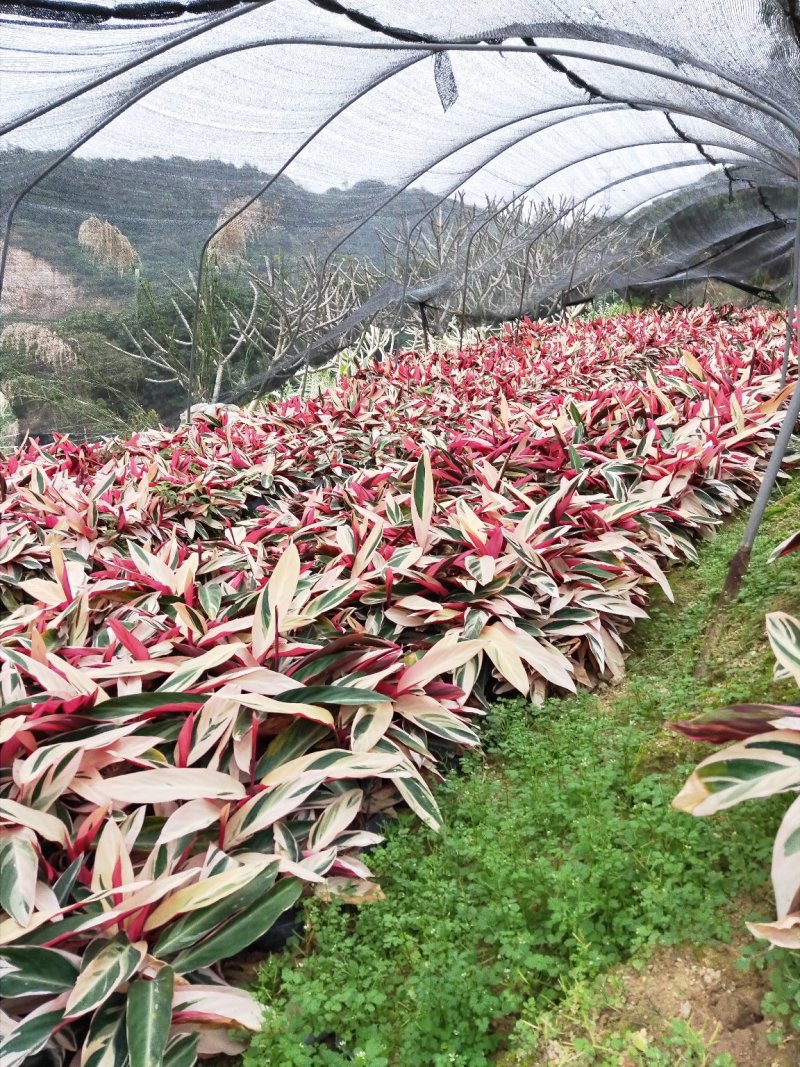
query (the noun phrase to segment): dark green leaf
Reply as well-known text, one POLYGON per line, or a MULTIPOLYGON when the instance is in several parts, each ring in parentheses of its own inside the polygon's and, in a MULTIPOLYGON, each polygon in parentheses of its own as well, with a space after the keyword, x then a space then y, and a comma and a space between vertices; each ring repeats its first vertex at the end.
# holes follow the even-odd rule
POLYGON ((2 993, 4 998, 13 998, 23 996, 56 995, 72 988, 78 975, 78 967, 58 951, 32 946, 9 946, 0 950, 0 959, 5 967, 13 968, 9 973, 4 973, 2 980, 2 993))
POLYGON ((197 1049, 199 1038, 199 1034, 177 1034, 168 1044, 164 1054, 163 1067, 193 1067, 197 1059, 197 1049))
POLYGON ((0 1045, 0 1062, 3 1062, 5 1057, 17 1057, 23 1054, 31 1055, 45 1047, 54 1029, 63 1021, 63 1010, 52 1010, 43 1012, 34 1016, 29 1015, 18 1024, 14 1029, 9 1032, 0 1045))
POLYGON ((271 741, 256 767, 256 778, 261 778, 278 766, 304 754, 315 744, 331 733, 328 727, 305 719, 298 718, 271 741))
POLYGON ((82 1052, 81 1067, 124 1067, 128 1057, 128 1045, 126 1031, 125 999, 121 996, 116 996, 99 1008, 93 1015, 82 1052))
POLYGON ((332 704, 341 705, 358 705, 366 703, 377 703, 387 700, 385 696, 372 690, 354 688, 346 686, 330 685, 326 686, 308 686, 291 689, 276 695, 274 699, 288 703, 332 704))
POLYGON ((173 964, 177 973, 187 973, 213 964, 240 952, 269 930, 280 915, 297 901, 302 891, 302 884, 298 879, 285 878, 266 893, 199 944, 178 955, 173 964))
POLYGON ((210 905, 185 914, 164 931, 153 949, 153 954, 160 958, 194 945, 227 919, 246 909, 274 884, 278 871, 278 864, 274 863, 237 891, 210 905))
POLYGON ((174 973, 171 967, 163 967, 153 979, 140 979, 132 983, 128 991, 127 1002, 127 1033, 130 1063, 130 1067, 161 1067, 169 1033, 172 1015, 172 1001, 174 985, 174 973))

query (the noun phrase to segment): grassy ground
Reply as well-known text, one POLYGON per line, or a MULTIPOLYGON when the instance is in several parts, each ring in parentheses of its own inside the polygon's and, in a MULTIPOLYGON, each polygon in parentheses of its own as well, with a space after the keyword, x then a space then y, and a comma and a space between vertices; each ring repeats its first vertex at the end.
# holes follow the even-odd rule
MULTIPOLYGON (((739 700, 796 701, 790 687, 772 682, 772 659, 764 634, 764 614, 775 607, 800 613, 800 553, 766 566, 770 549, 800 525, 800 480, 795 479, 769 511, 740 599, 727 610, 714 646, 704 655, 704 642, 729 558, 740 537, 742 522, 734 522, 702 549, 700 565, 674 573, 675 607, 654 594, 650 619, 634 633, 628 677, 623 686, 531 708, 521 701, 500 703, 484 723, 485 752, 439 790, 446 829, 438 836, 403 818, 370 860, 386 899, 358 909, 308 902, 305 937, 288 952, 266 961, 257 988, 268 1010, 266 1027, 245 1058, 249 1067, 318 1067, 357 1063, 375 1067, 478 1067, 495 1062, 529 1064, 552 1062, 619 1065, 751 1067, 710 1051, 707 1039, 678 1017, 658 1036, 608 1031, 619 970, 684 945, 724 945, 741 929, 743 917, 772 917, 768 872, 771 843, 785 803, 781 798, 748 805, 705 821, 671 811, 670 800, 704 749, 665 729, 663 723, 739 700)), ((772 1006, 784 1020, 773 1039, 784 1037, 800 1009, 800 964, 787 953, 774 953, 772 1006)))

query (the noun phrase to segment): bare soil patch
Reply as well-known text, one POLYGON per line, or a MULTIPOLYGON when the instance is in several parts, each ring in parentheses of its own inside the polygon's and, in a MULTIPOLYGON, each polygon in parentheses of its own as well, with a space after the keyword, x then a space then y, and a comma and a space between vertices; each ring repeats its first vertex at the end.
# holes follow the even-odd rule
POLYGON ((710 1067, 718 1057, 727 1054, 737 1067, 796 1067, 800 1061, 800 1036, 789 1037, 776 1047, 768 1038, 776 1028, 775 1021, 764 1017, 761 1001, 770 987, 768 974, 754 969, 744 972, 737 967, 742 943, 702 948, 687 946, 658 949, 642 969, 629 965, 613 975, 613 994, 604 1005, 600 997, 595 1016, 547 1041, 538 1058, 528 1063, 546 1067, 596 1064, 611 1067, 640 1067, 651 1062, 647 1050, 663 1049, 673 1067, 710 1067), (702 1040, 703 1054, 666 1043, 677 1021, 684 1021, 702 1040), (614 1053, 615 1037, 624 1037, 625 1052, 614 1053))

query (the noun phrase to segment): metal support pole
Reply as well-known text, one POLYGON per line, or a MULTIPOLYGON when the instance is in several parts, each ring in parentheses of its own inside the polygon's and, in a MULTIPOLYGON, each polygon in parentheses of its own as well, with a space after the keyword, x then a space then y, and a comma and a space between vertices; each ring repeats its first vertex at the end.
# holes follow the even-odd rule
POLYGON ((789 405, 785 414, 743 536, 742 542, 730 562, 723 591, 723 600, 730 600, 736 597, 740 589, 742 580, 749 564, 753 545, 798 419, 800 415, 800 384, 796 383, 789 405))
MULTIPOLYGON (((785 386, 787 380, 792 342, 795 315, 800 314, 800 176, 798 176, 798 191, 796 229, 793 253, 793 283, 790 288, 787 311, 787 324, 786 337, 781 369, 780 386, 785 386)), ((800 358, 800 343, 797 351, 800 358)))
POLYGON ((562 317, 566 315, 567 299, 573 287, 578 260, 588 246, 598 239, 601 233, 605 232, 614 222, 612 222, 592 233, 580 246, 576 251, 573 260, 569 278, 566 286, 562 293, 562 317))
MULTIPOLYGON (((590 196, 581 201, 572 204, 537 233, 536 237, 528 243, 523 268, 520 292, 520 299, 514 335, 515 341, 518 340, 520 323, 523 311, 524 299, 531 252, 536 244, 547 231, 560 222, 572 211, 582 206, 590 196)), ((571 288, 578 256, 590 241, 595 239, 598 234, 593 234, 589 241, 585 242, 577 252, 574 260, 567 289, 562 293, 562 318, 565 312, 565 303, 566 295, 571 288)), ((638 174, 632 174, 629 178, 635 178, 638 174)), ((591 196, 598 195, 592 192, 591 196)))
MULTIPOLYGON (((780 383, 781 387, 785 386, 788 375, 790 357, 794 332, 793 325, 795 319, 800 313, 800 284, 798 284, 798 275, 795 271, 795 280, 792 294, 787 310, 787 330, 781 368, 780 383)), ((798 239, 795 245, 795 256, 800 250, 800 227, 798 227, 798 239)))
MULTIPOLYGON (((551 226, 557 223, 573 210, 593 197, 630 180, 666 170, 681 169, 703 165, 702 161, 694 160, 683 160, 664 165, 659 165, 619 177, 595 190, 569 207, 538 232, 537 239, 551 226)), ((263 389, 265 383, 256 376, 228 398, 230 402, 238 402, 241 397, 255 389, 263 389)), ((421 222, 455 190, 451 190, 421 216, 414 227, 421 222)), ((403 289, 400 301, 404 303, 407 289, 408 271, 408 248, 407 246, 406 266, 403 289)), ((314 346, 308 345, 302 355, 302 366, 309 359, 314 346)), ((364 224, 364 220, 340 241, 331 252, 331 254, 349 237, 364 224)), ((315 308, 315 323, 317 311, 315 308)), ((296 372, 292 371, 287 376, 296 372)), ((535 240, 529 244, 535 244, 535 240)))
MULTIPOLYGON (((469 171, 456 185, 452 186, 418 217, 409 230, 408 238, 405 243, 405 259, 402 277, 402 288, 397 319, 402 313, 410 281, 410 255, 412 244, 412 236, 431 214, 453 195, 468 181, 484 168, 489 160, 485 158, 469 171)), ((585 108, 590 105, 579 103, 554 109, 550 108, 520 116, 484 131, 457 146, 448 156, 471 146, 481 140, 512 126, 549 114, 553 111, 565 111, 575 107, 585 108)), ((514 138, 500 150, 494 158, 519 144, 527 138, 548 130, 568 119, 560 118, 544 125, 532 133, 526 132, 514 138)), ((602 108, 604 113, 625 108, 627 104, 617 103, 609 105, 594 104, 595 109, 602 108)), ((443 162, 443 158, 439 158, 433 165, 443 162)), ((590 115, 589 110, 581 114, 590 115)))
MULTIPOLYGON (((449 51, 514 53, 584 59, 611 66, 655 75, 667 81, 709 91, 713 95, 742 104, 774 119, 800 138, 800 127, 793 118, 766 98, 760 97, 752 88, 729 78, 730 83, 753 95, 754 99, 742 94, 684 74, 653 67, 649 64, 617 59, 579 50, 526 45, 479 45, 461 42, 425 42, 418 46, 425 54, 411 59, 412 63, 441 52, 449 51)), ((357 50, 394 51, 409 52, 414 46, 391 42, 364 42, 296 37, 244 43, 212 50, 211 54, 186 61, 135 92, 76 141, 17 195, 8 212, 3 243, 0 252, 0 296, 2 291, 12 223, 17 208, 28 192, 83 144, 140 99, 176 76, 212 59, 256 48, 283 45, 312 45, 320 47, 342 47, 357 50)), ((670 110, 692 117, 707 118, 724 128, 734 129, 716 117, 705 116, 693 110, 670 104, 670 110)), ((20 120, 19 125, 52 111, 71 96, 55 102, 20 120)), ((626 103, 661 111, 664 104, 633 98, 626 103)), ((778 146, 764 144, 772 152, 789 160, 778 146)), ((119 73, 98 79, 98 85, 119 73)), ((749 139, 762 143, 751 135, 749 139)))
MULTIPOLYGON (((730 601, 738 595, 744 575, 748 567, 754 543, 800 414, 800 379, 797 379, 757 495, 748 520, 741 543, 731 560, 722 593, 723 602, 730 601)), ((790 349, 793 334, 800 338, 800 322, 796 331, 790 318, 787 328, 787 337, 790 349)), ((798 293, 798 277, 800 273, 800 263, 795 256, 794 266, 793 287, 794 294, 798 293)), ((797 182, 800 189, 800 174, 797 182)))
POLYGON ((135 58, 79 86, 75 89, 11 121, 0 126, 0 137, 43 116, 81 96, 155 59, 180 46, 233 20, 274 2, 274 0, 257 0, 257 2, 242 5, 235 10, 213 16, 211 20, 198 26, 194 26, 186 32, 157 46, 150 51, 143 54, 137 54, 135 58))
MULTIPOLYGON (((470 256, 473 243, 479 232, 502 213, 507 210, 543 182, 559 174, 590 159, 598 158, 611 153, 645 146, 678 143, 679 139, 672 137, 657 141, 645 141, 613 146, 599 151, 595 150, 591 153, 558 168, 539 178, 532 184, 525 187, 494 211, 473 230, 467 243, 461 294, 459 347, 462 346, 466 316, 467 291, 470 267, 470 256)), ((595 191, 591 196, 598 195, 595 191)), ((719 144, 714 147, 724 147, 719 144)))
MULTIPOLYGON (((537 238, 551 226, 559 221, 576 208, 595 196, 630 180, 666 170, 681 169, 704 165, 700 160, 682 160, 663 165, 659 165, 619 177, 588 194, 580 200, 572 204, 539 232, 537 238)), ((255 389, 263 389, 265 383, 257 374, 237 391, 226 398, 231 402, 237 402, 245 395, 255 389)), ((416 221, 412 231, 441 203, 459 187, 457 186, 443 196, 416 221)), ((400 299, 401 305, 404 304, 408 281, 408 243, 406 253, 406 266, 404 274, 404 285, 400 299)), ((363 220, 352 231, 344 236, 331 252, 331 254, 367 221, 363 220)), ((314 344, 308 346, 302 354, 302 366, 309 358, 314 344)), ((290 371, 286 376, 291 376, 296 371, 290 371)), ((392 199, 397 196, 399 192, 394 192, 392 199)), ((530 244, 535 243, 535 239, 530 244)))
MULTIPOLYGON (((413 234, 433 212, 452 196, 468 181, 487 165, 488 160, 482 160, 479 164, 470 170, 456 185, 452 186, 418 217, 409 230, 408 238, 405 244, 405 259, 402 277, 402 288, 397 319, 401 316, 410 282, 410 256, 413 234)), ((458 146, 448 156, 460 151, 482 139, 509 127, 548 114, 553 110, 560 111, 575 107, 588 107, 583 103, 576 105, 568 105, 554 109, 547 109, 520 116, 484 131, 458 146)), ((502 148, 498 155, 511 149, 527 138, 548 130, 574 117, 568 116, 547 123, 532 134, 527 132, 515 138, 502 148)), ((604 115, 610 111, 626 108, 626 104, 617 103, 609 105, 593 105, 597 108, 603 107, 604 115)), ((433 165, 443 161, 439 159, 433 165)), ((589 111, 582 114, 589 115, 589 111)))
MULTIPOLYGON (((478 44, 460 41, 421 41, 414 44, 425 53, 419 59, 446 51, 525 53, 529 55, 554 56, 592 61, 617 68, 651 74, 667 81, 696 88, 761 112, 800 136, 800 127, 792 117, 772 102, 756 95, 754 91, 729 78, 731 83, 753 96, 730 90, 708 81, 645 63, 602 55, 590 50, 507 44, 478 44)), ((194 58, 136 92, 82 137, 52 165, 19 194, 13 203, 7 219, 5 239, 0 257, 0 293, 2 285, 9 245, 12 220, 17 207, 28 191, 78 147, 139 99, 167 80, 212 56, 194 58)), ((213 55, 223 56, 252 47, 268 47, 283 43, 384 51, 416 51, 414 45, 393 42, 320 40, 315 38, 295 38, 262 42, 259 46, 249 43, 211 51, 213 55)), ((187 400, 187 421, 191 418, 192 400, 192 380, 196 358, 196 326, 202 285, 203 263, 208 246, 214 234, 210 234, 203 247, 199 268, 187 400)), ((53 104, 36 112, 37 116, 53 109, 53 104)), ((21 120, 21 126, 33 116, 27 116, 21 120)), ((778 155, 782 155, 780 149, 770 146, 778 155)), ((684 109, 673 107, 675 111, 686 113, 684 109)), ((727 125, 717 119, 718 125, 727 125)), ((306 373, 309 352, 306 356, 306 373)), ((259 193, 249 203, 258 198, 259 193)))
MULTIPOLYGON (((426 174, 435 166, 469 145, 498 130, 515 124, 532 116, 525 116, 521 119, 508 120, 492 130, 484 131, 476 135, 468 141, 448 150, 423 168, 416 172, 401 185, 395 188, 393 192, 339 239, 336 243, 328 252, 322 265, 321 274, 323 276, 335 253, 356 233, 382 210, 399 197, 414 182, 426 174)), ((303 353, 303 362, 306 367, 314 346, 313 339, 317 326, 321 307, 322 293, 320 286, 317 293, 311 334, 312 340, 303 353)), ((403 295, 401 299, 401 305, 404 301, 407 284, 407 270, 410 247, 410 242, 407 246, 406 265, 406 275, 404 279, 403 295)), ((570 115, 556 120, 541 129, 552 128, 575 117, 570 115)), ((441 203, 448 197, 444 196, 440 201, 441 203)), ((558 107, 558 112, 565 109, 558 107)), ((261 192, 252 199, 257 199, 261 192)), ((225 226, 231 220, 226 220, 225 226)))
MULTIPOLYGON (((744 575, 748 567, 754 543, 800 414, 800 374, 798 372, 792 394, 755 501, 748 520, 741 543, 731 560, 722 593, 723 602, 730 601, 738 595, 744 575)), ((798 206, 793 264, 793 275, 790 293, 785 347, 781 370, 781 388, 785 385, 788 369, 793 336, 798 338, 798 352, 800 356, 800 313, 795 326, 793 309, 798 311, 798 296, 800 292, 800 155, 796 161, 797 175, 798 206)))
MULTIPOLYGON (((192 399, 192 383, 197 352, 197 334, 202 285, 209 247, 216 236, 265 194, 299 156, 332 122, 363 97, 397 73, 397 67, 385 72, 365 86, 330 115, 295 149, 276 172, 228 218, 216 226, 207 237, 200 251, 197 286, 193 315, 193 321, 189 365, 189 384, 186 419, 187 423, 191 421, 192 399)), ((304 398, 307 379, 310 348, 305 359, 301 393, 304 398)), ((428 56, 419 56, 411 59, 402 69, 407 69, 428 56)), ((312 337, 316 329, 316 320, 319 308, 318 298, 312 337)), ((323 272, 327 265, 327 259, 323 268, 323 272)))
POLYGON ((424 348, 426 353, 430 352, 429 335, 426 307, 425 302, 419 302, 419 309, 423 335, 424 348))
MULTIPOLYGON (((528 266, 530 251, 536 242, 546 231, 546 229, 539 233, 535 239, 529 243, 526 256, 525 273, 521 290, 520 305, 517 318, 517 327, 515 333, 515 339, 518 335, 519 321, 521 320, 523 303, 527 281, 528 266)), ((571 208, 577 208, 593 197, 620 183, 619 179, 609 185, 597 190, 585 198, 571 205, 571 208)), ((644 207, 643 203, 623 213, 619 218, 615 217, 611 219, 609 223, 598 232, 598 235, 610 226, 619 222, 623 219, 632 211, 637 211, 644 207)), ((630 296, 630 284, 626 285, 623 303, 629 312, 634 311, 630 296)), ((625 177, 622 181, 631 180, 653 172, 653 167, 643 172, 635 172, 625 177)), ((745 286, 739 285, 746 291, 758 295, 761 291, 745 286)), ((657 277, 648 279, 652 282, 660 282, 665 279, 657 277)), ((659 225, 663 224, 667 216, 660 219, 659 225)), ((671 168, 677 165, 684 166, 685 162, 680 164, 670 164, 671 168)), ((710 262, 717 257, 711 257, 710 262)), ((573 283, 570 282, 570 289, 573 283)), ((658 194, 657 199, 662 194, 658 194)), ((729 284, 738 284, 732 282, 729 284)), ((773 297, 776 303, 778 301, 773 297)))
MULTIPOLYGON (((756 110, 773 119, 800 137, 800 122, 780 105, 752 86, 718 70, 693 56, 685 58, 687 63, 736 87, 733 91, 713 81, 701 79, 677 70, 619 56, 613 56, 589 49, 505 42, 480 42, 457 40, 428 40, 422 37, 409 42, 378 40, 352 40, 299 36, 263 42, 258 47, 279 44, 309 45, 324 48, 345 48, 357 51, 423 51, 428 55, 450 52, 516 54, 575 59, 649 75, 674 83, 698 89, 756 110)), ((56 101, 17 121, 4 127, 2 132, 7 132, 52 110, 69 99, 117 76, 120 71, 113 71, 97 81, 69 96, 56 101)), ((212 56, 217 57, 248 49, 252 44, 246 43, 212 50, 212 56)), ((200 56, 172 74, 207 61, 211 56, 200 56)), ((198 29, 198 33, 208 32, 214 25, 206 25, 198 29)), ((145 62, 153 56, 143 56, 138 61, 145 62)), ((239 13, 247 13, 252 10, 249 6, 239 13)), ((183 43, 188 37, 174 43, 183 43)), ((168 49, 160 48, 156 54, 168 49)))
MULTIPOLYGON (((769 291, 749 286, 744 283, 728 280, 729 284, 759 298, 768 298, 771 294, 773 302, 778 302, 776 296, 769 291)), ((631 212, 627 211, 618 217, 613 217, 608 223, 595 233, 594 240, 610 227, 621 222, 631 212)), ((721 252, 701 261, 707 264, 713 263, 719 255, 725 255, 737 247, 738 241, 721 252)), ((629 311, 633 311, 629 295, 629 285, 626 285, 623 303, 629 311)), ((656 276, 649 279, 650 284, 661 284, 670 279, 656 276)), ((574 279, 574 264, 567 291, 567 296, 572 288, 574 279)), ((708 280, 727 280, 720 276, 709 274, 708 280)), ((752 238, 746 237, 744 242, 745 246, 752 238)), ((659 225, 663 224, 666 218, 662 218, 659 225)), ((640 210, 638 206, 632 210, 640 210)))

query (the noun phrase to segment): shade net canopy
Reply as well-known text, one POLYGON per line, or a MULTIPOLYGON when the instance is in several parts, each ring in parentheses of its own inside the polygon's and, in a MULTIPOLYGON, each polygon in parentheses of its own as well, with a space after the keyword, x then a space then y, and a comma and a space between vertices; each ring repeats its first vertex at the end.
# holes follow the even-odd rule
POLYGON ((730 283, 751 296, 786 297, 797 221, 800 120, 800 3, 789 0, 388 0, 265 0, 261 3, 32 0, 0 5, 0 141, 2 145, 3 321, 8 343, 43 380, 86 362, 87 344, 135 367, 141 406, 168 417, 190 400, 237 400, 280 385, 379 327, 405 339, 422 306, 427 329, 442 331, 453 317, 461 328, 546 313, 610 291, 656 294, 712 283, 730 283), (65 341, 47 352, 42 327, 65 341))

